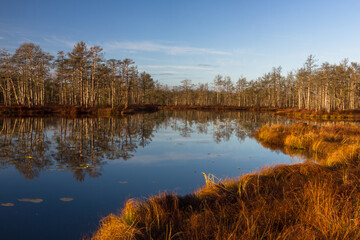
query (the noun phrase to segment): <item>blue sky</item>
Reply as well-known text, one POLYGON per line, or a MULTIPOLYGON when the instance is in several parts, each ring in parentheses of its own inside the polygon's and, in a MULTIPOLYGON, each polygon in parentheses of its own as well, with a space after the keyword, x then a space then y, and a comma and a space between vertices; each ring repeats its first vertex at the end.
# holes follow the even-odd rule
POLYGON ((145 70, 162 83, 177 85, 184 79, 190 79, 195 83, 211 82, 216 74, 229 75, 234 82, 242 75, 252 80, 275 67, 282 65, 284 74, 302 66, 307 56, 313 54, 322 62, 336 63, 347 57, 351 61, 360 62, 360 0, 329 0, 279 1, 275 0, 223 1, 201 0, 186 1, 164 0, 99 1, 86 0, 38 1, 1 0, 0 17, 0 47, 13 51, 23 42, 33 42, 40 45, 42 49, 55 55, 58 50, 70 51, 76 42, 85 41, 89 46, 100 45, 104 50, 106 59, 115 58, 119 59, 133 58, 141 71, 145 70))

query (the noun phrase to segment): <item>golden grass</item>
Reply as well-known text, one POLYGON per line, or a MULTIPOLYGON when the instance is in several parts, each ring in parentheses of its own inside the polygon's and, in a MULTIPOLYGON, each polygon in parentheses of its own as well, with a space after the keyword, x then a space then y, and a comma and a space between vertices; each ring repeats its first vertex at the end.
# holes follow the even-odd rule
POLYGON ((301 124, 294 124, 289 126, 277 125, 271 127, 265 126, 255 133, 255 137, 266 147, 283 150, 288 153, 295 152, 291 150, 300 150, 306 156, 311 156, 316 160, 325 165, 332 166, 335 164, 345 164, 353 166, 359 164, 360 144, 360 127, 348 126, 341 125, 335 126, 324 126, 320 127, 312 126, 299 123, 301 124))
POLYGON ((99 230, 95 233, 92 239, 360 239, 360 203, 359 179, 355 173, 350 172, 345 182, 342 172, 335 169, 313 163, 302 163, 304 164, 284 165, 264 169, 259 172, 245 175, 238 179, 233 179, 217 182, 212 182, 194 193, 186 196, 179 196, 172 194, 161 194, 150 198, 145 201, 134 202, 130 199, 120 215, 111 215, 101 221, 99 230))
POLYGON ((213 176, 204 174, 206 182, 205 186, 192 194, 181 196, 165 193, 151 197, 143 201, 129 200, 120 214, 116 215, 112 214, 101 221, 98 231, 94 233, 92 239, 276 239, 360 239, 360 165, 359 129, 354 127, 315 127, 302 124, 287 126, 277 125, 272 127, 264 126, 255 136, 265 144, 269 144, 278 148, 282 147, 309 152, 322 156, 320 163, 308 162, 290 165, 282 165, 265 168, 260 171, 245 175, 239 178, 220 181, 213 176))

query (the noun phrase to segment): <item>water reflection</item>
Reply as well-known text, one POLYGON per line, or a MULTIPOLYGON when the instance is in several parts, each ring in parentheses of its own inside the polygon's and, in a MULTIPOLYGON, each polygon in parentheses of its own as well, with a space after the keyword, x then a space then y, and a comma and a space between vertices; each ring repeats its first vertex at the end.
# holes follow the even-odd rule
POLYGON ((116 159, 129 160, 133 157, 138 147, 144 148, 151 143, 154 131, 169 127, 173 130, 180 133, 181 137, 190 138, 195 133, 207 134, 211 132, 215 143, 225 142, 229 140, 232 135, 236 136, 238 140, 242 141, 265 123, 271 124, 284 123, 289 121, 272 114, 247 112, 232 112, 220 113, 196 111, 172 112, 164 112, 150 114, 141 114, 129 116, 122 118, 107 118, 103 119, 97 118, 68 119, 42 118, 0 119, 0 165, 3 169, 12 164, 26 179, 38 178, 41 171, 71 171, 75 180, 82 181, 87 177, 95 178, 101 175, 102 167, 107 161, 116 159))

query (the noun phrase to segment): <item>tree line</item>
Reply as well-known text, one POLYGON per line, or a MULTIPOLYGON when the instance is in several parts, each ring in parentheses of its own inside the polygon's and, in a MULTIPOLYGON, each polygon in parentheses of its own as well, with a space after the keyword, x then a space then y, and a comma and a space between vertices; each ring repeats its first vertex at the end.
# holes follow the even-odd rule
POLYGON ((6 50, 1 50, 0 55, 0 101, 6 105, 10 105, 14 104, 31 106, 49 104, 65 104, 89 106, 109 105, 113 107, 116 105, 122 104, 126 106, 130 104, 143 104, 153 102, 150 92, 154 90, 156 82, 152 79, 151 75, 145 72, 139 73, 133 60, 127 58, 122 60, 114 59, 105 60, 103 50, 100 46, 93 46, 89 47, 83 42, 78 42, 70 52, 59 51, 56 57, 44 52, 39 46, 32 43, 24 43, 12 54, 6 50))
POLYGON ((127 106, 131 104, 196 105, 230 105, 242 107, 271 107, 282 108, 286 107, 311 109, 328 111, 359 108, 360 86, 360 65, 355 62, 349 62, 346 58, 337 64, 323 63, 319 66, 313 54, 309 56, 302 67, 283 75, 281 67, 275 67, 269 72, 254 80, 249 81, 242 76, 235 82, 228 76, 217 75, 210 83, 193 84, 190 79, 182 80, 177 86, 169 86, 155 81, 149 73, 139 72, 135 63, 132 59, 105 59, 103 49, 99 46, 88 47, 84 42, 77 42, 71 52, 59 51, 55 57, 43 51, 39 46, 32 43, 24 43, 12 54, 6 50, 0 50, 0 103, 7 105, 25 105, 30 106, 50 104, 61 104, 80 105, 88 107, 99 106, 127 106))
POLYGON ((269 72, 260 77, 255 80, 247 81, 245 77, 241 77, 234 83, 229 76, 216 75, 211 84, 200 84, 196 86, 189 80, 183 80, 179 86, 173 88, 172 99, 172 104, 209 105, 231 105, 243 107, 262 107, 291 108, 324 110, 328 112, 335 110, 355 109, 360 107, 360 64, 353 62, 349 63, 347 59, 342 60, 339 64, 331 64, 326 62, 318 66, 317 61, 313 55, 310 55, 304 64, 300 69, 290 72, 284 75, 281 67, 275 67, 269 72))

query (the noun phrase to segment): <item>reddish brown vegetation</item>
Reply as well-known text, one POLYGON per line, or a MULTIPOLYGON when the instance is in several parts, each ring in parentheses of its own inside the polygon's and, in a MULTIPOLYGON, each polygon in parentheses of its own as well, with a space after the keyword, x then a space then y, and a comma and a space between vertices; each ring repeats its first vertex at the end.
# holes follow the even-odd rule
POLYGON ((9 106, 0 106, 0 116, 23 117, 31 117, 35 116, 37 117, 50 116, 73 117, 98 116, 116 116, 126 114, 130 114, 140 112, 153 112, 158 111, 158 107, 155 105, 131 105, 126 108, 123 106, 116 107, 114 108, 102 106, 96 107, 90 107, 69 105, 65 105, 51 104, 53 105, 35 106, 30 107, 17 105, 9 106))
POLYGON ((163 105, 159 108, 166 110, 193 110, 214 111, 250 111, 269 112, 275 112, 280 108, 260 107, 243 107, 227 105, 163 105))
POLYGON ((165 110, 185 110, 189 111, 193 110, 210 111, 218 112, 225 111, 244 111, 267 112, 271 112, 293 118, 300 119, 314 119, 349 120, 360 120, 360 109, 350 110, 336 111, 329 113, 322 111, 288 108, 262 107, 244 107, 220 105, 156 105, 148 104, 144 105, 134 104, 127 107, 121 106, 115 107, 113 108, 105 106, 88 107, 76 105, 71 105, 49 104, 50 105, 38 106, 32 106, 30 107, 22 105, 16 105, 8 106, 0 105, 0 116, 26 117, 35 116, 48 116, 52 115, 64 117, 98 116, 115 116, 123 114, 130 114, 138 112, 154 112, 160 109, 165 110))

